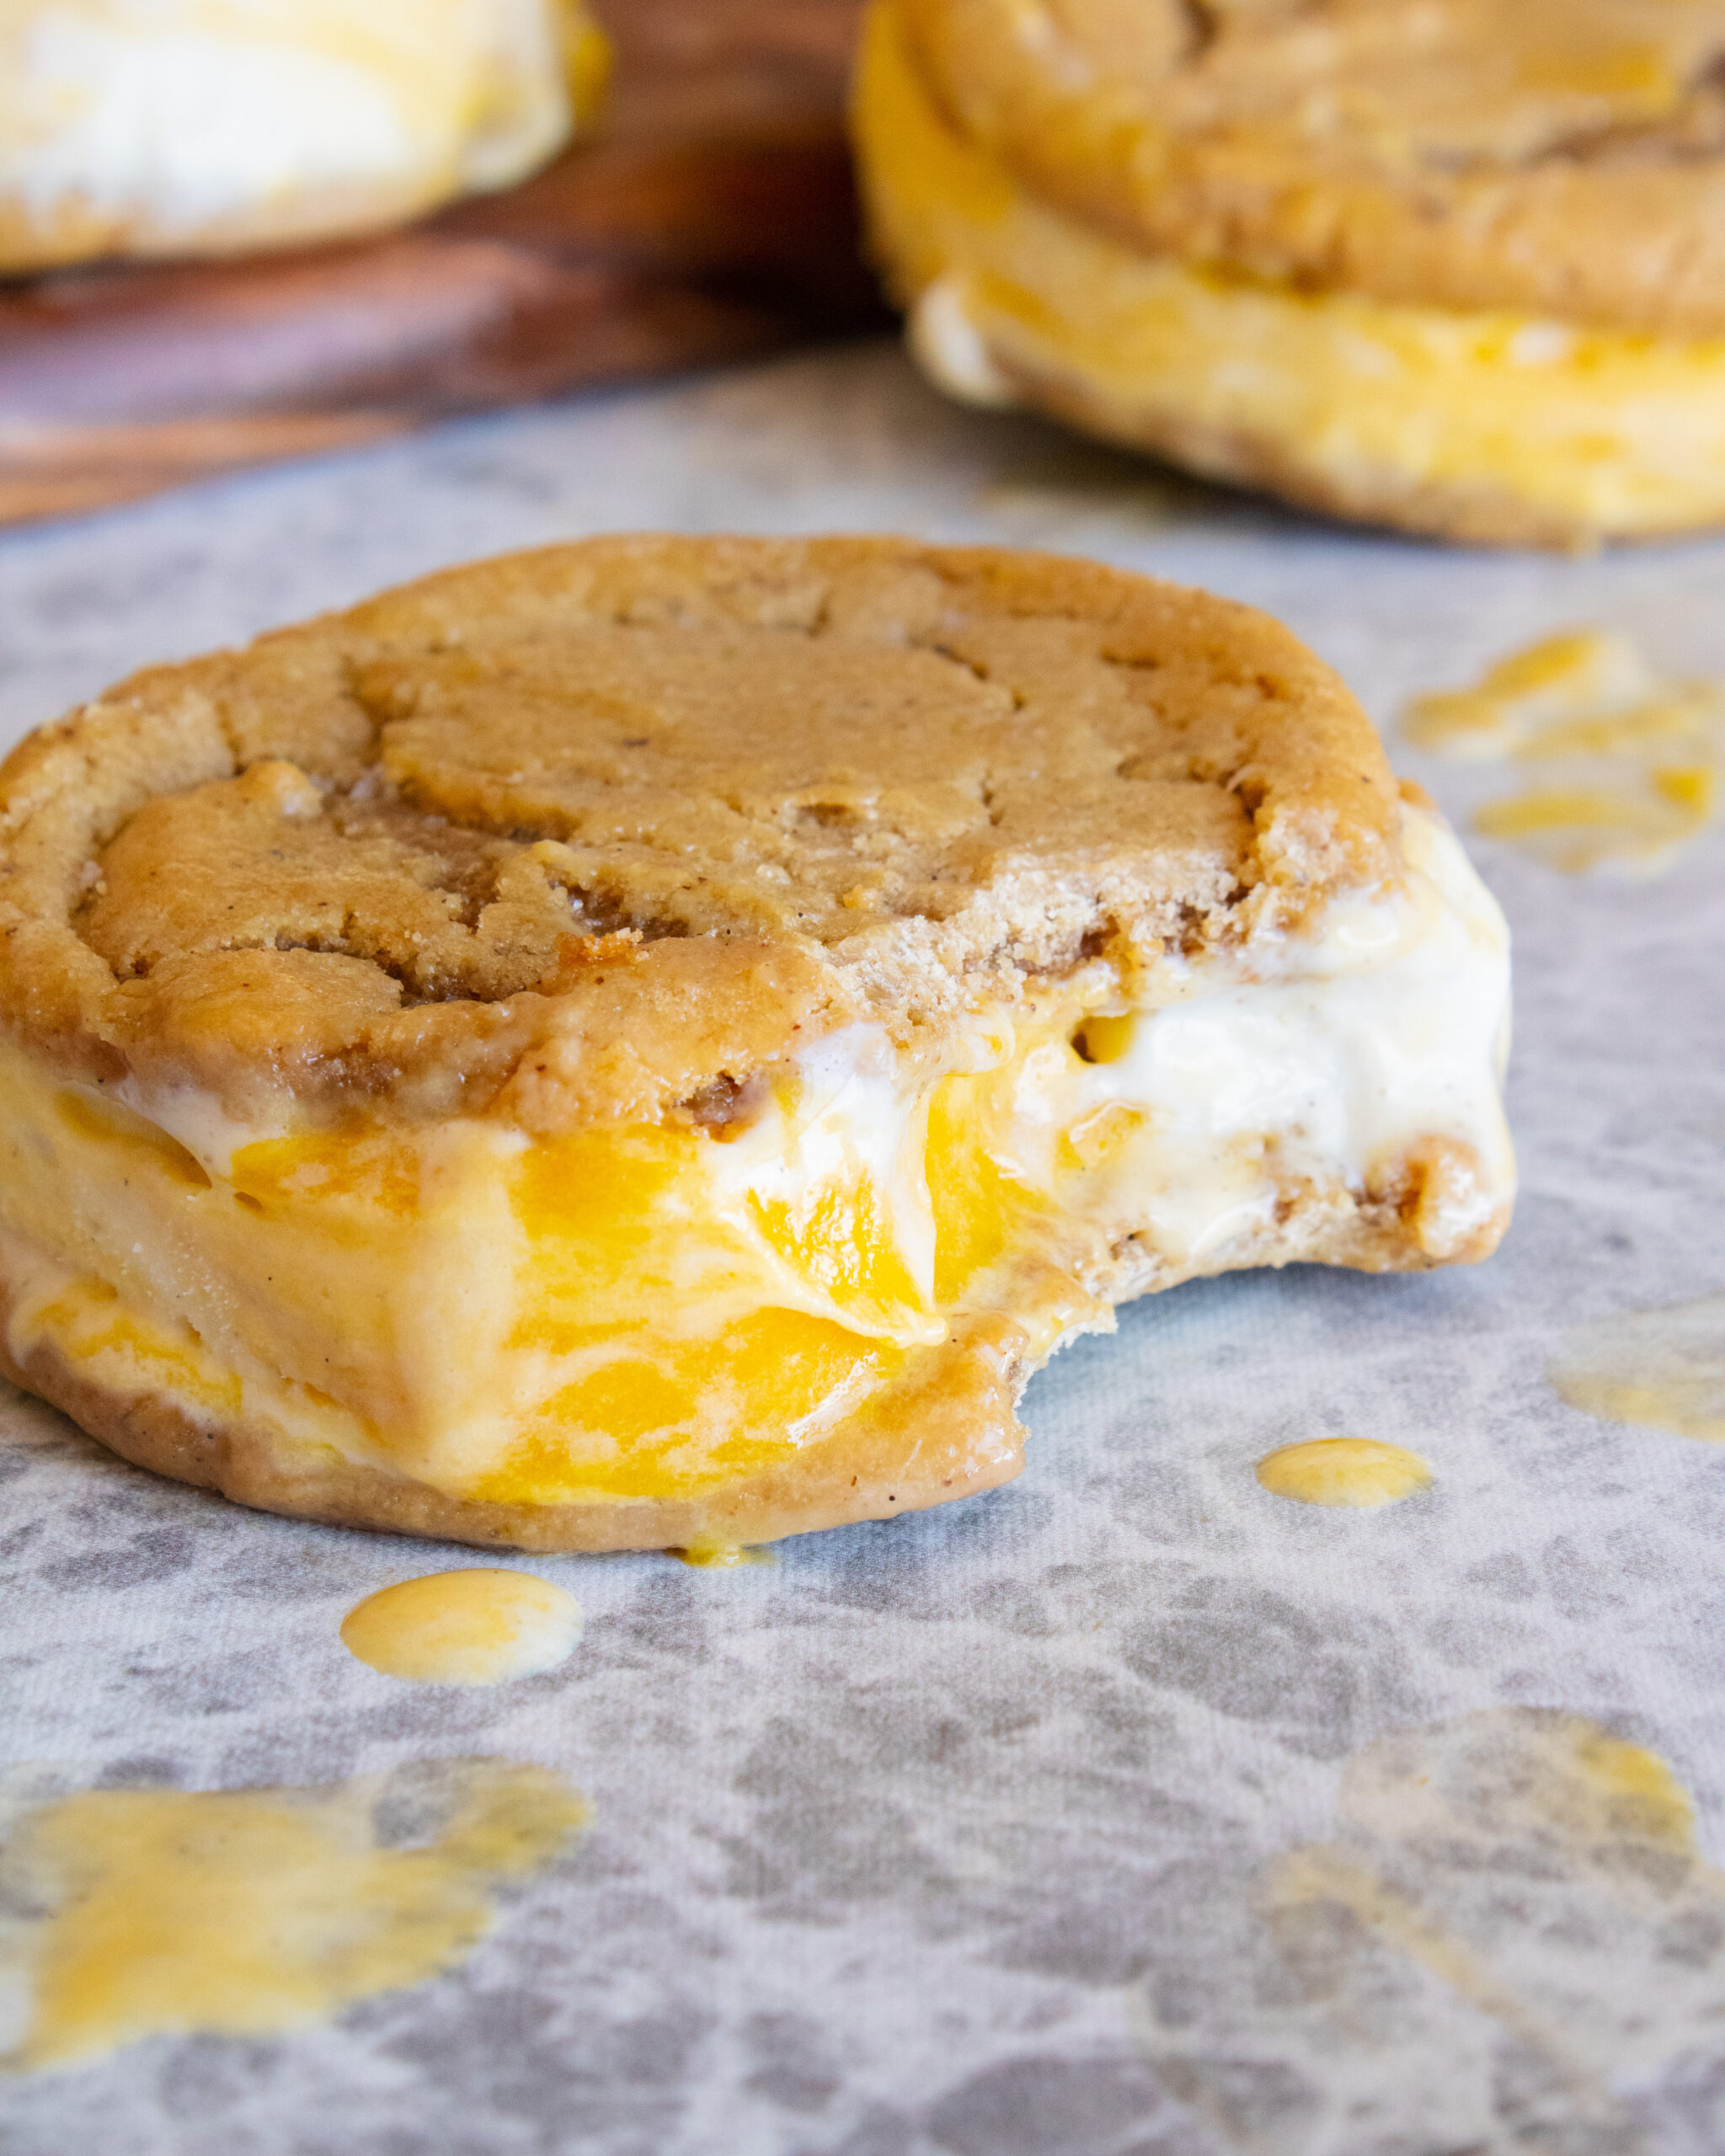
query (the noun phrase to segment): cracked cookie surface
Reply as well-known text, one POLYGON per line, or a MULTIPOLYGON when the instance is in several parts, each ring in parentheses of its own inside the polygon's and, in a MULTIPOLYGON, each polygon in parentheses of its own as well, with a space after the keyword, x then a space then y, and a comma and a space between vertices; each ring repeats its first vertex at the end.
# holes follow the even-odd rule
POLYGON ((654 1113, 862 1012, 937 1035, 983 995, 1012 994, 1107 947, 1123 969, 1293 924, 1339 889, 1395 876, 1395 792, 1374 734, 1341 684, 1279 626, 1247 608, 1083 563, 886 541, 596 541, 455 571, 228 654, 149 671, 23 744, 0 773, 0 1015, 70 1073, 209 1086, 238 1107, 256 1085, 409 1116, 479 1104, 510 1083, 534 1123, 654 1113))

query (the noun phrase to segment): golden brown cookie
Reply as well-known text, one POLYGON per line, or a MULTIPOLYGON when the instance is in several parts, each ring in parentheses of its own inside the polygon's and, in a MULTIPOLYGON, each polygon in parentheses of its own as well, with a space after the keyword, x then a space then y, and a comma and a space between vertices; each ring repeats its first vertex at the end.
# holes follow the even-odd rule
POLYGON ((1713 523, 1725 515, 1725 0, 1555 1, 1506 10, 1479 0, 1327 0, 1188 7, 1181 0, 875 0, 857 92, 857 129, 878 253, 900 295, 916 308, 916 348, 948 387, 986 401, 1025 401, 1202 471, 1348 515, 1475 541, 1573 544, 1713 523))
POLYGON ((1252 611, 1083 562, 901 541, 601 540, 454 570, 248 648, 142 675, 22 744, 0 771, 0 1257, 6 1369, 126 1456, 270 1508, 476 1540, 573 1549, 738 1543, 939 1502, 1017 1471, 1017 1391, 1065 1336, 1109 1325, 1112 1302, 1204 1272, 1307 1257, 1381 1270, 1483 1256, 1503 1230, 1514 1177, 1496 1093, 1508 971, 1502 921, 1433 813, 1398 796, 1373 733, 1333 674, 1252 611))

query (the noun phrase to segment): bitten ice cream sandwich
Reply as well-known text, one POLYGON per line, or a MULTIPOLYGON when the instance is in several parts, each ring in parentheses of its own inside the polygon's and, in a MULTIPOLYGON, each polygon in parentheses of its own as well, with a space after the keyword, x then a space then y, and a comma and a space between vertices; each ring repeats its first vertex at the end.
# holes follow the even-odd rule
POLYGON ((1114 1303, 1199 1274, 1302 1260, 1395 1271, 1483 1257, 1506 1225, 1514 1170, 1498 1098, 1509 974, 1503 921, 1437 815, 1391 779, 1374 733, 1338 679, 1272 620, 1236 604, 1074 559, 870 540, 643 539, 596 540, 451 571, 237 651, 143 673, 24 743, 0 774, 0 1367, 128 1459, 269 1510, 540 1550, 736 1545, 936 1503, 1011 1478, 1021 1464, 1018 1392, 1063 1339, 1111 1326, 1114 1303))
POLYGON ((591 115, 605 82, 606 44, 576 0, 0 0, 0 275, 35 270, 104 256, 208 255, 324 239, 387 226, 463 194, 509 185, 545 161, 591 115))
POLYGON ((1725 521, 1725 0, 873 0, 856 92, 856 131, 875 252, 911 315, 913 347, 936 380, 972 401, 1025 403, 1197 471, 1348 516, 1470 542, 1578 546, 1725 521))

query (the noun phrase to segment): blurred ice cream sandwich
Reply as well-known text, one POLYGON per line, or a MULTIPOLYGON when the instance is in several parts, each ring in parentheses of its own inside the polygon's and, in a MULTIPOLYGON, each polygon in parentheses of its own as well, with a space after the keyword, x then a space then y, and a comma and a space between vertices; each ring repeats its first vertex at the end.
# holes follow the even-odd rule
POLYGON ((874 0, 856 94, 856 129, 876 253, 911 313, 913 348, 934 378, 970 401, 1027 403, 1195 470, 1342 515, 1471 542, 1577 546, 1725 521, 1725 0, 874 0))
POLYGON ((604 88, 606 44, 577 0, 0 0, 0 274, 18 274, 104 257, 223 254, 373 231, 467 193, 508 186, 547 160, 589 119, 604 88))

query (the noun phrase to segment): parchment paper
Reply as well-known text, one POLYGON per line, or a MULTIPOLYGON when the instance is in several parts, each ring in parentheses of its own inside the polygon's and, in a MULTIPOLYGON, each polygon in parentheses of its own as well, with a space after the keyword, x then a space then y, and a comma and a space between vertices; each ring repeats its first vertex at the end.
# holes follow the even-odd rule
MULTIPOLYGON (((559 1767, 593 1800, 594 1826, 456 1974, 282 2040, 155 2039, 90 2067, 0 2083, 6 2156, 511 2156, 573 2148, 626 2156, 1432 2156, 1471 2150, 1702 2156, 1725 2148, 1725 1900, 1699 1858, 1599 1839, 1539 1796, 1591 1723, 1659 1753, 1696 1801, 1701 1849, 1722 1849, 1725 1454, 1699 1441, 1592 1420, 1547 1386, 1548 1358, 1598 1321, 1725 1288, 1725 850, 1715 835, 1653 883, 1578 883, 1476 845, 1514 928, 1519 982, 1511 1102, 1524 1180, 1515 1227, 1485 1267, 1389 1280, 1303 1270, 1192 1285, 1124 1312, 1118 1337, 1082 1341, 1033 1384, 1023 1478, 969 1504, 781 1545, 775 1565, 698 1572, 662 1556, 533 1561, 585 1604, 586 1641, 558 1672, 493 1691, 416 1689, 350 1660, 336 1626, 363 1593, 461 1555, 253 1515, 121 1467, 33 1402, 0 1400, 5 1758, 88 1782, 308 1783, 479 1752, 559 1767), (1322 1512, 1269 1497, 1251 1469, 1274 1444, 1346 1432, 1411 1445, 1437 1470, 1430 1494, 1379 1513, 1322 1512)), ((1377 720, 1546 630, 1588 622, 1629 630, 1672 671, 1725 673, 1725 545, 1695 542, 1586 560, 1466 555, 1334 530, 1171 479, 1029 423, 952 410, 879 344, 721 379, 458 426, 398 447, 209 487, 93 520, 0 537, 0 740, 151 659, 189 653, 470 555, 607 528, 883 529, 1081 550, 1268 606, 1343 670, 1377 720)), ((1503 778, 1423 759, 1391 750, 1458 817, 1503 778)))

